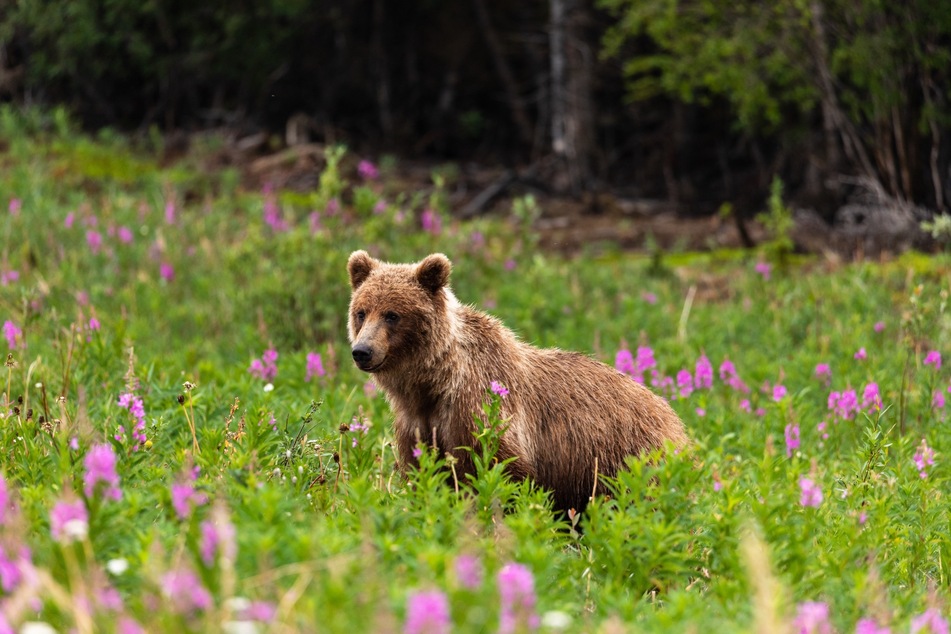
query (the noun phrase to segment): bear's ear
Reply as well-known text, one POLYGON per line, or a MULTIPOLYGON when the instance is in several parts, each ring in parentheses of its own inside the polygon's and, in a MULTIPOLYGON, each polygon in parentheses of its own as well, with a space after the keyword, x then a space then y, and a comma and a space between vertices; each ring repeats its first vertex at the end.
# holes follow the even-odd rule
POLYGON ((428 256, 418 264, 416 272, 416 279, 420 285, 431 293, 435 293, 447 284, 451 273, 451 262, 445 255, 438 253, 428 256))
POLYGON ((349 258, 348 263, 348 270, 352 289, 355 290, 364 282, 373 270, 380 264, 375 260, 365 251, 360 250, 352 253, 349 258))

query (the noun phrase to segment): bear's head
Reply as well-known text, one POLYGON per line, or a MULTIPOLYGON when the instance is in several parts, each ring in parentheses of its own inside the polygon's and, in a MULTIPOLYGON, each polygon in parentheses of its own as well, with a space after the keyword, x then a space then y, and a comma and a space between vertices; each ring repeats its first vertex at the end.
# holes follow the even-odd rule
POLYGON ((452 296, 447 286, 451 271, 451 263, 444 254, 432 254, 416 264, 389 264, 376 260, 364 251, 356 251, 349 257, 348 268, 352 292, 349 314, 348 332, 354 361, 360 369, 369 372, 389 372, 397 369, 404 363, 432 348, 432 338, 445 325, 447 305, 452 296))

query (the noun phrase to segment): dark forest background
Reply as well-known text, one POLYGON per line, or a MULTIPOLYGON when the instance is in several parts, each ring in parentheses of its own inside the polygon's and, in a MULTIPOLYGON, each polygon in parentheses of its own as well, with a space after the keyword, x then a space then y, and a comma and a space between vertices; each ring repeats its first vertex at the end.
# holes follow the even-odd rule
POLYGON ((783 180, 787 198, 829 220, 858 194, 899 207, 945 212, 951 202, 951 107, 951 2, 881 0, 538 0, 515 2, 500 0, 258 0, 0 0, 0 99, 39 105, 65 104, 84 125, 144 132, 156 126, 168 134, 225 126, 279 134, 286 141, 344 142, 366 153, 391 153, 406 159, 470 161, 511 167, 556 194, 581 197, 590 192, 610 191, 626 197, 666 200, 682 214, 712 214, 725 203, 745 214, 761 210, 775 176, 783 180))

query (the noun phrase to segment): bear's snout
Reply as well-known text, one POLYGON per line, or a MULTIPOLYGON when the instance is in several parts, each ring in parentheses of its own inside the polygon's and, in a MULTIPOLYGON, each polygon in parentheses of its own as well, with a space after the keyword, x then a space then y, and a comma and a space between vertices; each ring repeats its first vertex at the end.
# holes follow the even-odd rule
POLYGON ((372 366, 373 354, 373 350, 370 346, 361 343, 353 347, 352 352, 352 356, 357 366, 362 370, 369 370, 372 366))

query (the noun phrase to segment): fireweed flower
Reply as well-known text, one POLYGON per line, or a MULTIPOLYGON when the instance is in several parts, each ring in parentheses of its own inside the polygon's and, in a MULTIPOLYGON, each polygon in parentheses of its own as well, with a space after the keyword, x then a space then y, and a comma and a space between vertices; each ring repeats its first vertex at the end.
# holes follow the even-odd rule
POLYGON ((923 438, 913 457, 913 461, 917 470, 919 471, 919 476, 923 479, 927 479, 927 468, 935 464, 935 451, 927 445, 926 439, 923 438))
POLYGON ((770 280, 772 265, 764 261, 758 261, 754 268, 756 272, 762 276, 764 280, 770 280))
POLYGON ((129 244, 133 241, 134 237, 133 233, 131 229, 125 226, 120 226, 117 232, 118 238, 123 244, 129 244))
POLYGON ((657 304, 658 298, 656 293, 644 291, 641 295, 642 300, 651 305, 657 304))
POLYGON ((424 231, 433 235, 438 235, 441 231, 441 218, 434 210, 427 208, 422 212, 420 220, 422 228, 424 231))
POLYGON ((33 569, 30 550, 24 546, 19 546, 19 551, 16 555, 10 554, 8 555, 2 544, 0 544, 0 586, 5 594, 9 594, 16 590, 25 578, 32 575, 33 569))
POLYGON ((862 405, 862 409, 868 412, 876 412, 881 411, 883 405, 878 386, 874 381, 865 386, 863 393, 862 405))
POLYGON ((786 397, 788 393, 787 388, 780 384, 776 384, 778 385, 773 386, 773 400, 777 402, 782 401, 782 399, 786 397))
POLYGON ((358 173, 361 178, 365 180, 376 180, 379 176, 379 170, 370 160, 361 160, 358 165, 358 173))
POLYGON ((824 379, 828 382, 831 378, 831 369, 829 364, 825 363, 821 363, 816 365, 814 373, 816 378, 824 379))
POLYGON ((312 236, 318 233, 322 230, 321 217, 320 212, 315 210, 310 213, 308 217, 308 221, 309 229, 312 236))
POLYGON ((173 225, 175 224, 176 216, 176 207, 174 203, 170 201, 166 203, 164 210, 164 217, 166 224, 173 225))
POLYGON ((451 630, 448 598, 443 593, 437 590, 415 593, 408 600, 406 619, 403 630, 405 634, 448 634, 451 630))
POLYGON ((321 357, 319 353, 308 353, 306 359, 306 372, 305 381, 308 382, 314 377, 323 377, 326 373, 322 363, 321 357))
POLYGON ((944 396, 940 390, 935 390, 933 394, 932 402, 931 404, 933 409, 935 410, 944 408, 945 404, 946 404, 944 396))
POLYGON ((101 234, 97 231, 91 229, 86 232, 86 238, 87 244, 90 250, 94 255, 99 253, 102 249, 103 239, 101 234))
POLYGON ((539 618, 536 613, 536 599, 533 575, 527 567, 517 563, 508 563, 498 572, 497 581, 500 594, 501 612, 500 617, 499 634, 512 634, 518 631, 530 631, 536 629, 539 623, 539 618))
POLYGON ((8 210, 10 215, 15 217, 18 216, 22 208, 22 200, 18 198, 13 198, 9 201, 8 210))
POLYGON ((629 349, 623 348, 616 353, 615 362, 615 368, 622 373, 633 377, 635 373, 634 359, 629 349))
POLYGON ((948 621, 943 618, 937 608, 930 608, 922 614, 912 619, 910 629, 911 634, 923 633, 934 634, 949 634, 949 626, 948 621))
POLYGON ((721 364, 718 371, 721 380, 725 381, 730 387, 736 391, 744 393, 749 393, 750 389, 742 380, 738 375, 734 363, 727 358, 721 364))
MULTIPOLYGON (((134 425, 132 435, 133 440, 132 451, 137 451, 144 446, 147 440, 144 404, 141 398, 136 397, 132 392, 121 394, 118 401, 119 407, 128 410, 134 420, 134 425)), ((113 437, 120 442, 125 442, 125 430, 124 426, 120 426, 117 434, 113 437)))
POLYGON ((490 386, 491 392, 503 398, 509 395, 509 390, 503 385, 497 381, 492 381, 490 386))
POLYGON ((266 381, 272 380, 276 377, 278 370, 276 363, 278 356, 278 352, 272 348, 266 350, 260 359, 254 359, 249 368, 249 372, 253 375, 266 381))
POLYGON ((167 282, 170 282, 174 280, 175 274, 174 267, 170 263, 166 262, 162 262, 160 265, 160 275, 163 280, 167 282))
POLYGON ((875 620, 868 618, 863 618, 858 621, 856 625, 855 634, 891 634, 891 630, 886 626, 879 626, 875 620))
POLYGON ((688 398, 693 391, 693 377, 689 370, 683 369, 677 372, 676 379, 679 392, 679 396, 682 398, 688 398))
POLYGON ((941 369, 942 362, 941 353, 935 350, 931 350, 933 351, 929 351, 924 360, 924 365, 932 365, 936 371, 941 369))
POLYGON ((695 368, 695 387, 698 389, 711 389, 713 380, 713 368, 711 363, 706 355, 703 353, 696 363, 695 368))
POLYGON ((454 567, 456 578, 460 586, 469 590, 476 590, 481 586, 483 579, 483 568, 479 559, 474 556, 463 554, 455 558, 454 567))
POLYGON ((206 610, 212 606, 212 597, 208 590, 203 586, 194 572, 186 567, 166 573, 162 578, 162 593, 170 602, 175 611, 184 615, 206 610))
POLYGON ((801 493, 800 504, 804 507, 818 508, 821 504, 823 500, 823 495, 820 486, 811 479, 803 476, 800 480, 800 485, 801 493))
POLYGON ((170 490, 173 509, 180 520, 184 520, 188 518, 194 509, 207 503, 207 495, 201 492, 197 492, 191 482, 180 482, 178 483, 173 483, 170 490))
POLYGON ((218 517, 203 521, 200 527, 201 531, 200 550, 202 561, 209 567, 213 565, 218 555, 230 561, 234 561, 237 550, 235 539, 236 535, 235 527, 228 519, 225 512, 215 513, 218 517))
POLYGON ((18 270, 12 270, 4 269, 0 271, 0 286, 6 286, 11 283, 16 282, 20 276, 18 270))
POLYGON ((749 399, 742 399, 739 404, 739 408, 744 411, 751 413, 752 411, 751 403, 749 399))
POLYGON ((793 631, 797 634, 832 634, 832 627, 829 621, 829 608, 827 604, 823 602, 806 602, 798 604, 797 609, 796 616, 793 622, 793 631))
POLYGON ((288 222, 284 219, 283 214, 272 188, 270 185, 265 185, 262 191, 264 197, 263 206, 263 215, 265 223, 275 232, 279 233, 286 231, 290 228, 288 222))
POLYGON ((84 492, 87 497, 92 497, 98 484, 103 482, 106 486, 105 491, 105 496, 118 501, 121 497, 121 491, 119 487, 119 477, 116 471, 116 465, 117 459, 112 446, 108 444, 100 444, 92 447, 86 455, 84 459, 85 474, 84 479, 84 492))
POLYGON ((836 418, 840 418, 846 420, 851 420, 855 414, 859 409, 857 395, 855 390, 846 390, 842 392, 835 391, 831 392, 828 398, 828 408, 836 418))
POLYGON ((6 320, 2 327, 3 336, 6 338, 9 349, 14 350, 22 346, 22 330, 13 322, 9 320, 6 320))
POLYGON ((787 457, 792 457, 794 451, 800 447, 800 429, 798 424, 790 423, 785 427, 785 437, 787 457))
POLYGON ((866 348, 862 347, 853 355, 855 360, 864 360, 867 358, 867 354, 865 349, 866 348))
POLYGON ((61 500, 54 505, 50 513, 51 534, 54 540, 63 543, 69 543, 73 541, 84 539, 88 533, 88 513, 84 503, 80 500, 69 502, 61 500))

